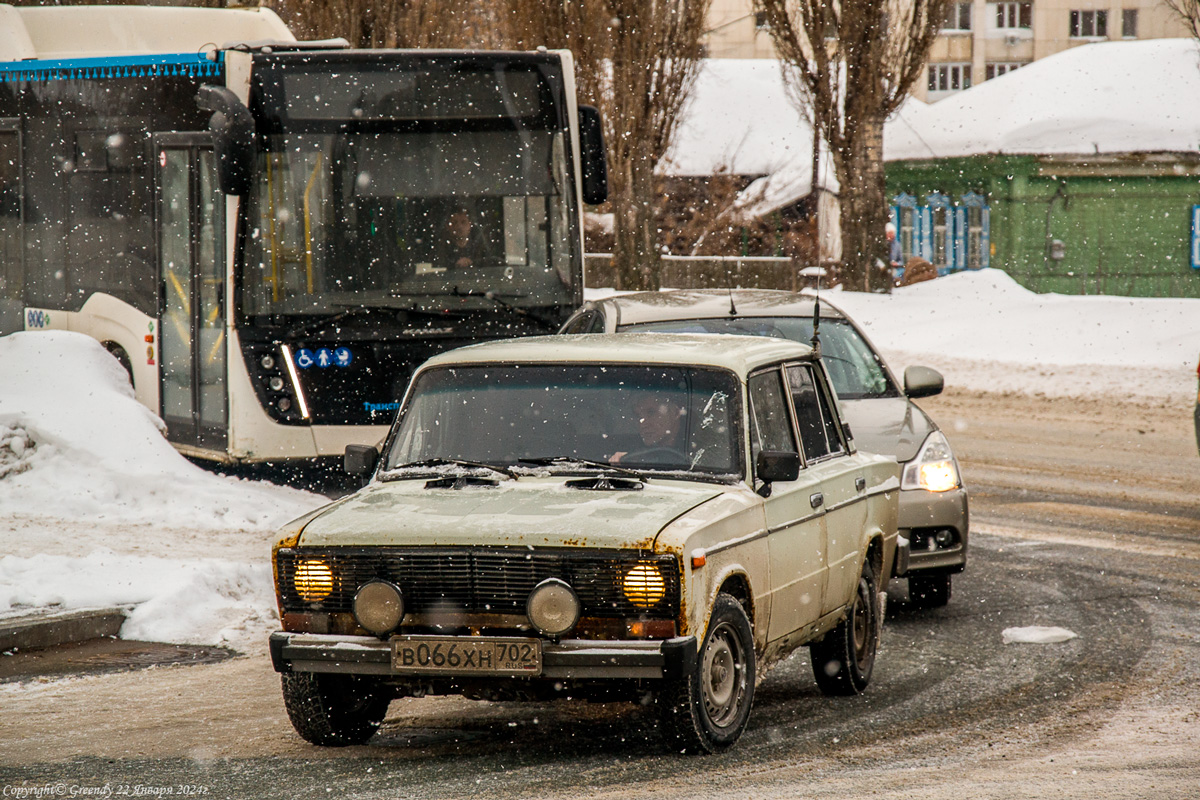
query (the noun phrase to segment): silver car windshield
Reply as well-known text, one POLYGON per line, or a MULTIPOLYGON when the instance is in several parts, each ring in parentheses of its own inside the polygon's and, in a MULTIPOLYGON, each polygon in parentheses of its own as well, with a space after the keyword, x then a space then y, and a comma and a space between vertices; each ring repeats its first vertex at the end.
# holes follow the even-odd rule
MULTIPOLYGON (((824 318, 821 322, 822 356, 838 397, 846 400, 899 396, 899 392, 888 378, 877 355, 849 322, 843 319, 824 318)), ((621 326, 620 331, 687 333, 710 333, 766 336, 787 339, 809 345, 812 337, 812 321, 810 317, 788 316, 784 317, 745 317, 659 321, 621 326)))
POLYGON ((433 369, 419 376, 397 425, 382 477, 400 477, 410 467, 442 461, 587 472, 608 465, 627 470, 739 477, 742 473, 737 379, 723 370, 678 367, 590 365, 488 365, 433 369))

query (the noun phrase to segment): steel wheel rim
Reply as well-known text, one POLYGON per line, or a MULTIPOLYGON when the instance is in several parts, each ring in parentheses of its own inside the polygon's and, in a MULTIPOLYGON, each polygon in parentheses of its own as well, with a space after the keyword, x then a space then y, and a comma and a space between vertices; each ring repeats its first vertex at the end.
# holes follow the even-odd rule
POLYGON ((745 692, 746 654, 734 629, 728 622, 721 622, 711 635, 701 665, 701 689, 705 708, 710 721, 717 727, 725 727, 735 720, 739 712, 745 692))
POLYGON ((864 578, 860 577, 854 608, 852 612, 853 623, 851 627, 852 631, 854 652, 856 661, 860 668, 866 664, 870 657, 870 630, 872 623, 870 588, 868 581, 864 578))

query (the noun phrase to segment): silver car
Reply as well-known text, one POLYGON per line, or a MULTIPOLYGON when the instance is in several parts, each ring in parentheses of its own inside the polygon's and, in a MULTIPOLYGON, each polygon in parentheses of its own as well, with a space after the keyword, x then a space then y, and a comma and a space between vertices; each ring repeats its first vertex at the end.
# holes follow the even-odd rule
MULTIPOLYGON (((969 521, 967 493, 951 446, 936 424, 913 400, 938 394, 943 390, 943 377, 933 369, 914 365, 906 369, 902 387, 862 330, 842 310, 822 296, 819 327, 823 359, 858 448, 895 457, 903 469, 899 516, 900 536, 909 542, 908 559, 900 547, 893 576, 907 578, 911 603, 926 608, 944 606, 951 597, 952 576, 964 570, 967 558, 969 521)), ((586 302, 564 325, 559 333, 666 332, 704 332, 779 337, 810 345, 813 332, 814 296, 782 291, 745 289, 741 290, 694 290, 636 293, 586 302)))

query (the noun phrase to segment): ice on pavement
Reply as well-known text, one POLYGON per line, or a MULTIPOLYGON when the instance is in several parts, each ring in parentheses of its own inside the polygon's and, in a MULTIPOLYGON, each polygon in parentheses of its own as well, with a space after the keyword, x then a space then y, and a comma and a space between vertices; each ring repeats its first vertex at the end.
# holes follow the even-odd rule
POLYGON ((188 462, 164 439, 161 420, 135 400, 122 367, 92 338, 73 332, 14 333, 0 338, 0 617, 46 608, 66 610, 117 605, 136 606, 121 633, 122 637, 205 644, 244 643, 267 629, 275 605, 268 559, 275 528, 326 501, 322 497, 270 484, 216 476, 188 462))
POLYGON ((1011 627, 1002 631, 1003 644, 1022 643, 1043 644, 1064 642, 1078 637, 1076 633, 1060 627, 1031 626, 1027 627, 1011 627))

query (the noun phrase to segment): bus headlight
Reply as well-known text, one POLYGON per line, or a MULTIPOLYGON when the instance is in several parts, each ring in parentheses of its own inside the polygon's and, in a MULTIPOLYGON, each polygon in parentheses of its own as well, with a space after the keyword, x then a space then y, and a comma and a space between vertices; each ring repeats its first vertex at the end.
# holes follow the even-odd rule
POLYGON ((308 559, 299 562, 296 566, 293 581, 297 594, 304 600, 308 602, 318 602, 326 598, 334 591, 334 578, 333 573, 328 563, 322 560, 308 559))
POLYGON ((959 488, 962 484, 957 464, 947 440, 942 432, 936 431, 927 437, 916 457, 905 465, 901 483, 902 490, 921 489, 933 492, 944 492, 959 488))
POLYGON ((651 563, 641 563, 631 569, 625 574, 622 585, 625 596, 633 605, 648 609, 654 606, 666 595, 666 583, 658 567, 651 563))

